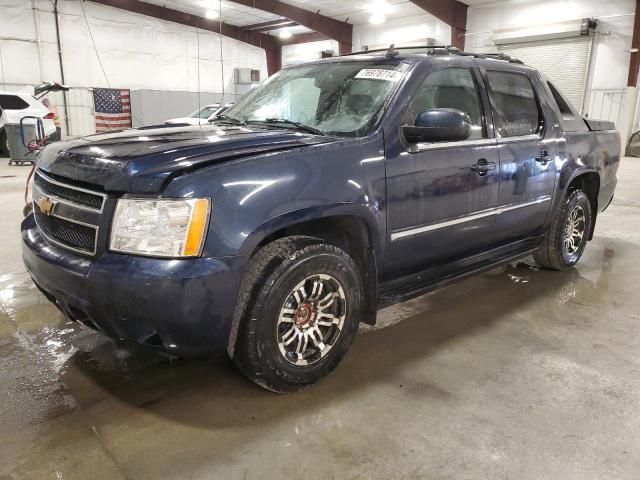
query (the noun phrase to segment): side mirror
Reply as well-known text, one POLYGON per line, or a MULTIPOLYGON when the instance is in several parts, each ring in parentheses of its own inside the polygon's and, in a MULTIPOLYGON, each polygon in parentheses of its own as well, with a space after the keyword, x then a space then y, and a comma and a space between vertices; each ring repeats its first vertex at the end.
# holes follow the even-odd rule
POLYGON ((417 117, 414 126, 406 125, 402 126, 402 130, 406 139, 410 143, 430 142, 461 141, 469 138, 471 131, 471 120, 467 114, 457 109, 441 108, 437 108, 421 112, 417 117))

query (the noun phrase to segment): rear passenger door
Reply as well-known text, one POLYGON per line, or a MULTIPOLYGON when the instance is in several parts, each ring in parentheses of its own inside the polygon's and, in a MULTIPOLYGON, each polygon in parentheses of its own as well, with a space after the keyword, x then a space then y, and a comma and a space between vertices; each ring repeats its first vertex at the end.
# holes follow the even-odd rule
POLYGON ((555 167, 556 145, 555 130, 552 124, 552 114, 534 87, 538 77, 528 70, 505 69, 482 69, 491 101, 494 124, 499 149, 500 165, 500 186, 496 226, 505 242, 513 241, 542 233, 551 205, 551 201, 554 191, 556 171, 555 167))

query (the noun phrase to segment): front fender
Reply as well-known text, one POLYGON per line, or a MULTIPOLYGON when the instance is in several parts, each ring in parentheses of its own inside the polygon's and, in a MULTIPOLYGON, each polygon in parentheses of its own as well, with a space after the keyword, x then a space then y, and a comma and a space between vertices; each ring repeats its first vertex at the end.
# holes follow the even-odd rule
POLYGON ((376 257, 380 258, 382 246, 380 240, 383 236, 383 232, 380 233, 379 210, 377 205, 369 205, 350 203, 334 203, 286 212, 265 222, 260 225, 248 235, 240 250, 241 255, 251 254, 262 241, 277 232, 304 222, 335 217, 354 217, 362 219, 367 227, 372 248, 376 257))

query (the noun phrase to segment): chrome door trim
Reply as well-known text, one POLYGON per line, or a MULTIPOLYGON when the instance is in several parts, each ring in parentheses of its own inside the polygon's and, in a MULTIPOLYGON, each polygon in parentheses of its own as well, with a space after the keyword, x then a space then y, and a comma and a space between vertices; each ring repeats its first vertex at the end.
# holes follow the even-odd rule
POLYGON ((530 135, 525 135, 509 137, 497 137, 498 144, 506 144, 522 142, 529 141, 542 141, 543 137, 539 134, 528 134, 530 135))
POLYGON ((411 153, 416 153, 426 151, 443 149, 448 148, 466 147, 466 148, 492 145, 496 145, 497 143, 495 138, 487 138, 485 139, 479 139, 447 142, 425 143, 419 143, 413 144, 413 148, 410 148, 411 153))
POLYGON ((442 222, 404 230, 396 231, 391 233, 391 242, 402 238, 432 231, 463 223, 480 219, 489 216, 496 215, 513 210, 546 202, 551 200, 551 195, 545 195, 529 201, 492 208, 475 212, 471 214, 449 220, 442 222))

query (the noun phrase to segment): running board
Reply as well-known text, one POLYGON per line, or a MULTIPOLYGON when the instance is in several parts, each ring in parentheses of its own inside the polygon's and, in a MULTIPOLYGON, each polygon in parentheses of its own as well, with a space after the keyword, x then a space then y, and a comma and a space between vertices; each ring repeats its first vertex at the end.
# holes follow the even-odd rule
POLYGON ((535 252, 539 248, 542 237, 538 237, 534 239, 528 239, 504 246, 460 260, 451 264, 435 267, 387 282, 381 285, 378 298, 378 308, 382 308, 393 304, 400 303, 464 279, 526 257, 535 252), (452 265, 459 267, 452 273, 452 265))

